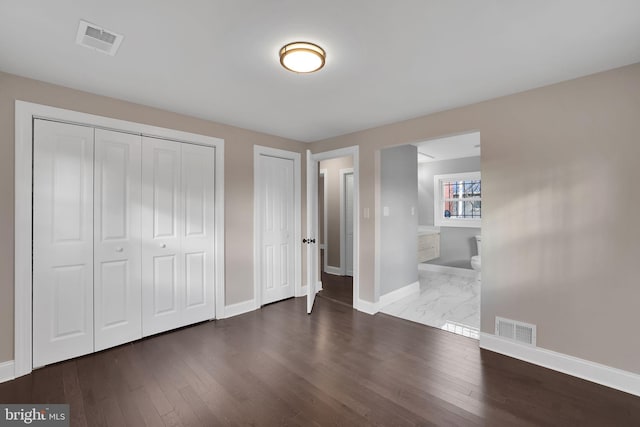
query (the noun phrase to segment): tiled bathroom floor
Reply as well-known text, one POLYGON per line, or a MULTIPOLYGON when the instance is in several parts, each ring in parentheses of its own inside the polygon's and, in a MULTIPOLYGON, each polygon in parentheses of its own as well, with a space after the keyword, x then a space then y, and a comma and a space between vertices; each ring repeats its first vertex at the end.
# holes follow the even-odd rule
POLYGON ((420 294, 407 297, 383 308, 380 312, 445 330, 476 339, 479 339, 480 315, 480 282, 474 277, 469 277, 455 274, 441 273, 419 270, 420 294))

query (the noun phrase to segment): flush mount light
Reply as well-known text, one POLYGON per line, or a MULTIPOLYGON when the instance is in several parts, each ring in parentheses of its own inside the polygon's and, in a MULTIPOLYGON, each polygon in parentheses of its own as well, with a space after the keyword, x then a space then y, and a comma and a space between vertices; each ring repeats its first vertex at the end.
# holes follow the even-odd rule
POLYGON ((280 62, 284 68, 293 72, 300 73, 311 73, 317 71, 323 67, 325 63, 326 53, 321 47, 312 43, 304 42, 294 42, 283 46, 280 50, 280 62))

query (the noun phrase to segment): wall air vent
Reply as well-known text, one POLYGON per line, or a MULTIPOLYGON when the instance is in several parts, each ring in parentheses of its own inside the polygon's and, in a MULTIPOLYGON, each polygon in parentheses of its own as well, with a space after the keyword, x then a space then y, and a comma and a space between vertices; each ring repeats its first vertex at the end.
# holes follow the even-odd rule
POLYGON ((499 317, 496 317, 495 326, 495 335, 504 338, 526 344, 536 346, 536 327, 535 325, 499 317))
POLYGON ((85 21, 81 20, 79 26, 76 39, 76 43, 82 46, 113 56, 118 49, 123 39, 122 35, 116 33, 85 21))

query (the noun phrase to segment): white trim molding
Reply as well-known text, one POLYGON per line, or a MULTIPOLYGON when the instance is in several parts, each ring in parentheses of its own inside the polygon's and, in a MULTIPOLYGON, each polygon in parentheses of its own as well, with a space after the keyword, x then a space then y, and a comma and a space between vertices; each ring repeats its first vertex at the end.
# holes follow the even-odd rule
POLYGON ((15 208, 14 269, 15 308, 14 325, 14 376, 19 377, 32 372, 32 219, 32 163, 33 119, 37 118, 93 127, 157 138, 208 146, 215 148, 215 240, 214 244, 215 298, 215 313, 211 313, 211 317, 217 317, 224 314, 225 301, 224 222, 224 140, 218 138, 106 117, 16 100, 15 105, 15 208))
POLYGON ((379 303, 370 302, 362 299, 354 300, 354 308, 359 311, 370 315, 374 315, 379 312, 379 303))
POLYGON ((399 300, 410 296, 419 294, 420 290, 420 285, 419 281, 415 282, 380 296, 378 306, 379 310, 399 300))
POLYGON ((324 168, 319 170, 319 174, 323 179, 323 243, 319 245, 319 250, 324 250, 323 257, 323 271, 326 272, 328 265, 328 207, 327 198, 329 181, 327 169, 324 168))
POLYGON ((340 217, 340 267, 343 276, 348 274, 346 262, 346 180, 346 175, 353 175, 353 168, 341 168, 339 171, 339 178, 340 180, 339 187, 340 207, 339 205, 340 217))
POLYGON ((476 277, 477 274, 475 270, 463 268, 438 265, 434 264, 418 263, 418 270, 423 271, 427 271, 440 273, 453 274, 466 277, 476 277))
POLYGON ((480 348, 488 350, 576 377, 628 393, 640 396, 640 375, 586 360, 538 347, 534 347, 507 340, 488 333, 480 333, 480 348))
POLYGON ((12 360, 0 363, 0 383, 1 383, 12 380, 15 378, 14 364, 14 360, 12 360))
POLYGON ((256 310, 261 307, 256 305, 254 299, 253 299, 225 306, 224 311, 221 318, 228 318, 236 316, 250 312, 256 310))
POLYGON ((261 196, 259 190, 260 186, 259 159, 261 155, 290 160, 294 161, 294 270, 294 296, 298 296, 302 288, 302 260, 301 256, 302 250, 301 235, 302 213, 301 197, 302 191, 301 182, 301 155, 300 153, 256 145, 254 145, 254 207, 253 248, 254 260, 253 264, 254 276, 254 295, 255 307, 262 307, 262 293, 260 272, 261 270, 260 265, 262 240, 259 231, 260 225, 260 221, 258 209, 261 196))
POLYGON ((333 275, 341 276, 345 275, 343 273, 343 270, 339 267, 337 267, 325 265, 325 273, 333 275))

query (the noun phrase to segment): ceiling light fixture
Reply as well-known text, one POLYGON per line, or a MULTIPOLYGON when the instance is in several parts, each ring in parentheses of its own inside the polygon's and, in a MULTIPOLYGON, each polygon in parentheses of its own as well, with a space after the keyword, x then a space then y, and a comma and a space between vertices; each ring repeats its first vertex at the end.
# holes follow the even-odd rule
POLYGON ((283 67, 290 71, 298 73, 311 73, 320 70, 325 64, 326 53, 321 47, 312 43, 304 42, 294 42, 283 46, 280 50, 280 62, 283 67))

